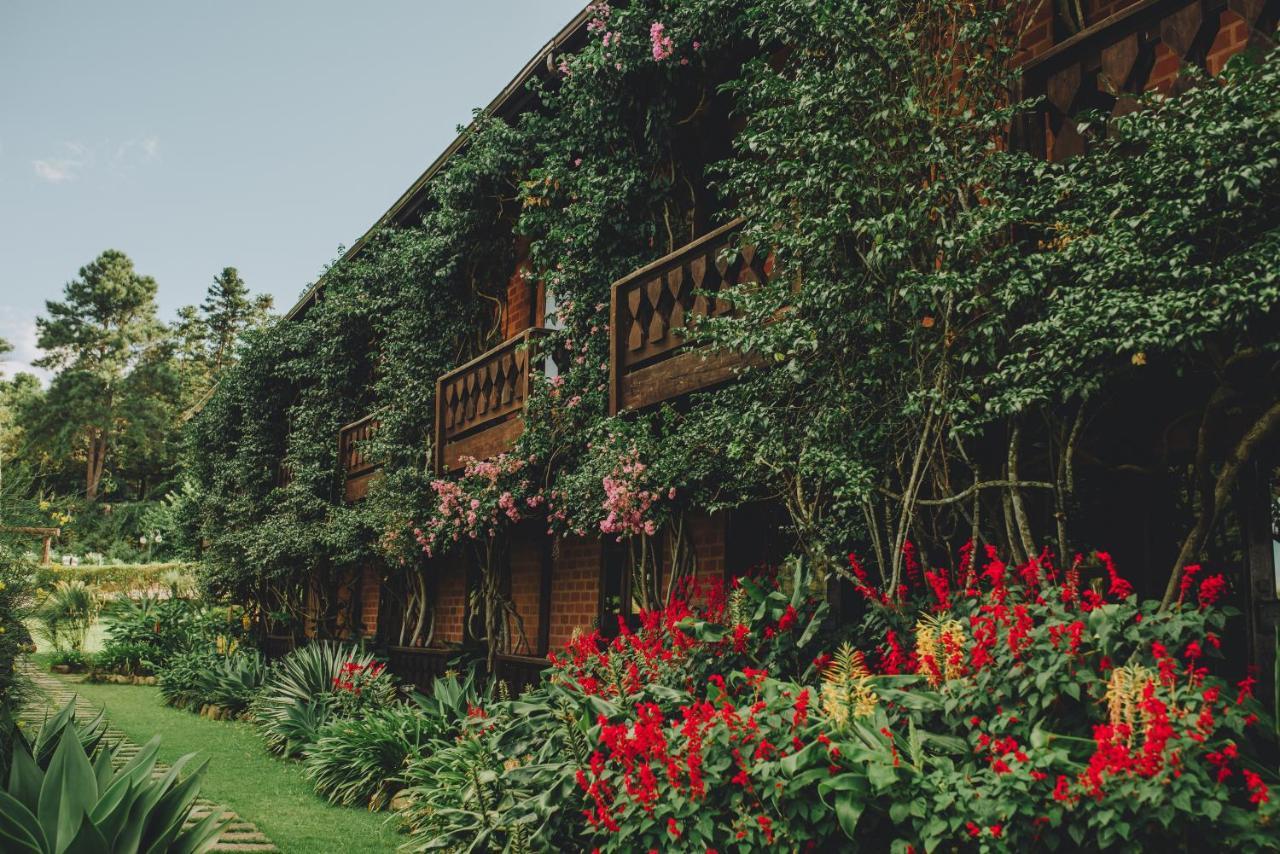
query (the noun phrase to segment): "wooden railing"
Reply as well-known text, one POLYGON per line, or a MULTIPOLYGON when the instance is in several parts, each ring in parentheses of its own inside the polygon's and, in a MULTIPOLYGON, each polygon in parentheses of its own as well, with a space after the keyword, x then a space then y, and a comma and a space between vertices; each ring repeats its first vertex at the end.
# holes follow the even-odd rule
POLYGON ((1175 94, 1187 84, 1178 74, 1186 63, 1214 71, 1228 55, 1244 47, 1246 42, 1266 41, 1275 26, 1273 0, 1141 0, 1066 39, 1023 66, 1023 97, 1044 97, 1044 103, 1028 123, 1022 143, 1040 155, 1059 160, 1085 151, 1086 141, 1078 126, 1077 117, 1092 110, 1118 117, 1137 108, 1137 95, 1155 89, 1175 94))
POLYGON ((368 443, 376 434, 380 426, 380 422, 377 416, 371 414, 341 428, 339 432, 339 458, 345 475, 344 490, 344 498, 348 501, 358 501, 364 497, 368 490, 370 479, 380 465, 369 457, 368 443))
POLYGON ((367 443, 373 438, 380 426, 380 422, 377 416, 371 414, 342 427, 339 432, 339 455, 344 472, 348 478, 358 477, 368 473, 377 468, 377 464, 370 459, 367 452, 367 443))
POLYGON ((548 333, 544 328, 531 328, 511 338, 464 365, 440 377, 437 382, 435 433, 435 467, 438 472, 450 472, 461 468, 461 458, 467 456, 484 459, 507 450, 523 430, 522 413, 530 391, 533 373, 540 371, 540 367, 530 370, 531 365, 540 366, 538 341, 548 333))
POLYGON ((684 334, 694 318, 720 316, 731 310, 727 301, 716 296, 740 284, 765 280, 771 265, 766 255, 749 246, 733 251, 734 240, 743 225, 738 218, 669 255, 618 280, 612 285, 611 312, 610 408, 613 413, 623 409, 637 409, 730 380, 746 360, 741 354, 684 347, 684 334))

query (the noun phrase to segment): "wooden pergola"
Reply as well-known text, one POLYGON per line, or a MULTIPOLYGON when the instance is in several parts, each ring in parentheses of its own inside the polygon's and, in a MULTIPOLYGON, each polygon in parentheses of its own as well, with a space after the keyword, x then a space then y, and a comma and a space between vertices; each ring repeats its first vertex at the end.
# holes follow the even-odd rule
POLYGON ((51 561, 51 543, 54 538, 60 537, 60 528, 56 527, 12 526, 2 526, 0 531, 24 534, 43 538, 41 565, 49 565, 51 561))

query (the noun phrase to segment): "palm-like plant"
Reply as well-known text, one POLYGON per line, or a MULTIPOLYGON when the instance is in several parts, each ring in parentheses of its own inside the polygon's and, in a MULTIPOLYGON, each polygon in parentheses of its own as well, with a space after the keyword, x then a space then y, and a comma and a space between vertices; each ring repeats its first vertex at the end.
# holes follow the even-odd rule
POLYGON ((95 590, 80 580, 58 581, 36 610, 35 617, 43 635, 57 650, 81 651, 90 626, 96 617, 99 605, 98 597, 95 590))

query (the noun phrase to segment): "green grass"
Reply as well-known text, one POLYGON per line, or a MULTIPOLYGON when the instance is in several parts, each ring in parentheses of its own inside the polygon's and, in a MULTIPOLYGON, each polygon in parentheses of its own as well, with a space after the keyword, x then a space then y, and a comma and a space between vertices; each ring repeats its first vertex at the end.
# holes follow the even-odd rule
POLYGON ((155 687, 81 683, 77 677, 65 677, 84 698, 105 707, 112 723, 140 745, 156 734, 162 737, 160 760, 170 763, 185 753, 195 752, 210 760, 201 788, 202 794, 234 810, 245 819, 254 822, 285 854, 389 852, 404 840, 386 814, 332 806, 317 796, 303 775, 301 764, 269 756, 257 735, 247 723, 211 721, 164 705, 155 687))

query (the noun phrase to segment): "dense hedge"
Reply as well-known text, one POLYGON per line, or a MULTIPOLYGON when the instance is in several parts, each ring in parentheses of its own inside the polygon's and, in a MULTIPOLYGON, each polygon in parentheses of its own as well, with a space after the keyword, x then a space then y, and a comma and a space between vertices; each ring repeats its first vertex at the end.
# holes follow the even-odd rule
POLYGON ((34 569, 33 578, 37 587, 49 588, 59 581, 79 580, 105 593, 141 591, 165 586, 174 573, 186 579, 193 580, 197 574, 197 564, 183 562, 170 562, 150 564, 130 564, 68 567, 59 565, 39 566, 34 569))

